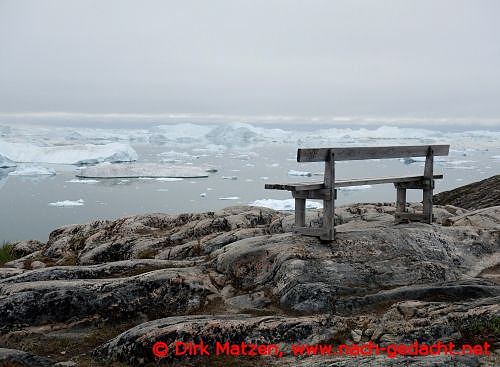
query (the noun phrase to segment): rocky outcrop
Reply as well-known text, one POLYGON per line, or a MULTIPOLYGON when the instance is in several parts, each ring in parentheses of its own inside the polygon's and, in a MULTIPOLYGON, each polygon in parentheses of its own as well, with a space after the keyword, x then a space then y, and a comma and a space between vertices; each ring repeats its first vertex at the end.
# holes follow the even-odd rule
POLYGON ((467 185, 451 190, 436 194, 433 198, 434 203, 440 205, 452 205, 471 210, 485 208, 500 205, 500 175, 496 175, 484 180, 467 185))
MULTIPOLYGON (((497 351, 500 290, 498 279, 500 254, 500 206, 471 211, 450 205, 435 207, 436 223, 431 225, 419 223, 394 224, 394 206, 387 203, 345 205, 337 210, 337 241, 329 243, 291 233, 293 214, 253 207, 232 207, 216 212, 177 215, 151 214, 63 227, 52 232, 46 243, 31 241, 14 244, 13 248, 19 258, 8 263, 0 272, 0 346, 50 357, 55 362, 67 361, 66 353, 71 349, 76 365, 108 365, 115 362, 130 365, 156 365, 151 349, 153 342, 200 339, 212 343, 216 341, 276 343, 286 352, 280 359, 265 359, 270 365, 317 366, 327 363, 334 366, 381 365, 425 366, 425 358, 397 358, 398 364, 386 356, 371 358, 297 358, 289 353, 293 343, 357 343, 371 341, 379 344, 448 341, 465 342, 489 340, 497 351)), ((478 357, 458 357, 452 360, 457 366, 492 365, 489 360, 478 357)), ((307 215, 308 224, 315 227, 321 223, 321 211, 312 210, 307 215)), ((434 366, 446 366, 451 362, 448 356, 433 358, 434 366)), ((182 361, 167 358, 162 362, 173 365, 182 361)), ((421 209, 421 204, 410 204, 408 211, 421 209)))
POLYGON ((54 366, 54 362, 46 358, 34 355, 23 351, 12 349, 0 348, 0 366, 27 367, 49 367, 54 366))

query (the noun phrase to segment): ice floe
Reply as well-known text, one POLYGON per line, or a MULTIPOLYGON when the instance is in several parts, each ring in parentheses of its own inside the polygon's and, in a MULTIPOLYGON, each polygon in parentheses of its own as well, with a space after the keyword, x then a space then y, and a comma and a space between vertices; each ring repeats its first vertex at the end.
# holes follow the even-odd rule
MULTIPOLYGON (((291 211, 295 209, 295 199, 286 199, 282 200, 274 199, 261 199, 253 202, 248 205, 253 206, 257 206, 264 207, 276 210, 285 211, 291 211)), ((306 209, 318 209, 323 207, 322 203, 308 200, 306 202, 306 209)))
POLYGON ((155 181, 167 182, 182 181, 183 179, 184 178, 172 177, 160 177, 155 179, 157 180, 155 181))
POLYGON ((201 167, 150 163, 126 163, 122 164, 102 164, 82 169, 77 175, 77 177, 94 178, 141 178, 145 179, 150 178, 195 178, 208 177, 207 170, 201 167))
POLYGON ((219 200, 238 200, 241 198, 237 196, 231 196, 229 197, 221 197, 217 199, 219 200))
POLYGON ((340 187, 339 190, 344 191, 354 191, 367 190, 372 188, 372 186, 370 185, 358 185, 356 186, 352 186, 340 187))
POLYGON ((303 171, 291 170, 289 170, 288 173, 288 175, 293 176, 308 176, 308 177, 312 176, 312 173, 303 171))
POLYGON ((92 179, 72 179, 65 182, 70 183, 77 183, 88 184, 92 184, 99 183, 100 181, 92 179))
POLYGON ((162 161, 167 163, 172 162, 181 162, 186 160, 190 160, 199 158, 199 156, 195 156, 185 152, 179 152, 171 150, 172 151, 168 151, 164 152, 158 154, 162 161))
POLYGON ((66 207, 83 206, 85 202, 84 201, 83 199, 79 199, 75 201, 70 200, 66 200, 54 202, 49 203, 50 206, 61 207, 66 207))
POLYGON ((15 162, 28 162, 62 164, 95 164, 101 162, 129 162, 137 160, 138 157, 136 151, 128 144, 118 143, 114 143, 99 145, 93 144, 53 146, 40 146, 28 143, 13 143, 0 140, 0 154, 15 162))
POLYGON ((51 176, 56 175, 56 173, 53 169, 41 166, 27 165, 22 165, 17 167, 15 171, 9 173, 10 176, 51 176))

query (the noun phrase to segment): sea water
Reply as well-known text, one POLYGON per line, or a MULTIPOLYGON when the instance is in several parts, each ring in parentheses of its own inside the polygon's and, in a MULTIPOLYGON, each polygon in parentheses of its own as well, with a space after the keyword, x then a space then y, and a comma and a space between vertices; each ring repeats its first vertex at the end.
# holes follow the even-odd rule
MULTIPOLYGON (((22 126, 3 124, 0 128, 0 154, 6 162, 16 161, 14 167, 0 168, 0 242, 29 239, 46 240, 51 230, 64 225, 145 213, 157 212, 173 214, 188 212, 212 211, 231 205, 262 205, 281 210, 293 210, 293 202, 289 192, 263 189, 266 183, 296 182, 321 180, 324 167, 322 163, 296 163, 296 149, 302 147, 451 144, 450 156, 436 157, 434 172, 444 174, 444 179, 436 181, 436 192, 450 189, 500 173, 500 130, 493 127, 482 130, 455 131, 448 128, 426 128, 389 126, 337 127, 326 125, 254 125, 241 123, 177 124, 103 128, 83 126, 22 126), (94 169, 112 165, 110 172, 121 172, 117 178, 81 177, 90 163, 94 169), (205 177, 169 177, 169 166, 174 176, 179 172, 205 172, 205 177), (127 177, 128 160, 135 161, 135 173, 140 166, 142 177, 127 177)), ((424 158, 337 162, 336 174, 339 179, 423 174, 424 158)), ((338 205, 356 202, 388 202, 396 200, 393 184, 341 188, 338 193, 338 205)), ((409 190, 408 201, 421 201, 421 190, 409 190)), ((310 207, 321 207, 321 202, 311 202, 310 207)))

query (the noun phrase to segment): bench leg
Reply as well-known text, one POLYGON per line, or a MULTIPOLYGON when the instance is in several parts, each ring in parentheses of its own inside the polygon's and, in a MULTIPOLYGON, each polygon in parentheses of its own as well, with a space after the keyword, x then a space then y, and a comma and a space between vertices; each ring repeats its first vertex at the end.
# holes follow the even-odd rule
POLYGON ((396 187, 397 194, 396 203, 395 222, 398 223, 401 221, 401 217, 398 215, 406 212, 406 188, 402 187, 398 185, 395 185, 396 187))
POLYGON ((425 186, 428 186, 423 189, 423 222, 425 223, 432 224, 433 218, 433 188, 434 184, 433 180, 430 180, 431 182, 426 183, 425 186))
POLYGON ((334 216, 335 208, 336 190, 334 189, 335 185, 335 162, 334 153, 329 149, 327 160, 325 161, 324 182, 325 188, 329 189, 331 193, 329 199, 323 201, 323 228, 322 226, 323 233, 320 237, 321 240, 331 241, 335 240, 335 231, 334 224, 335 226, 334 216))
POLYGON ((320 237, 321 240, 332 241, 335 239, 334 219, 335 205, 335 193, 332 193, 331 199, 327 200, 323 200, 323 225, 322 227, 323 233, 320 237))
POLYGON ((429 147, 427 152, 425 164, 424 169, 424 177, 425 177, 423 185, 423 214, 425 223, 432 224, 433 218, 432 211, 433 204, 432 200, 434 184, 433 175, 433 168, 434 156, 432 147, 429 147))
POLYGON ((298 227, 304 227, 305 225, 305 215, 306 199, 304 198, 295 198, 295 225, 298 227))

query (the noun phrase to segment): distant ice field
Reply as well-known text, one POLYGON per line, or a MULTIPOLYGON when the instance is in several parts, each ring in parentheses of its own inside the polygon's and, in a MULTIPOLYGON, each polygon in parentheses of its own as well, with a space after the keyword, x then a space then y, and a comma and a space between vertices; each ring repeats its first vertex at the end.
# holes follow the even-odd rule
MULTIPOLYGON (((321 180, 323 165, 319 163, 297 164, 296 158, 297 147, 451 144, 450 156, 436 159, 435 172, 445 174, 445 180, 437 180, 436 193, 500 173, 500 129, 458 131, 389 126, 367 127, 328 127, 310 124, 299 129, 296 125, 267 126, 240 123, 208 124, 185 123, 138 128, 109 129, 82 127, 44 126, 20 126, 0 123, 0 228, 0 242, 33 238, 46 240, 50 231, 62 225, 150 212, 176 213, 214 210, 231 205, 252 204, 283 210, 293 210, 290 193, 264 189, 264 183, 321 180)), ((340 179, 423 173, 423 159, 403 159, 339 162, 336 171, 340 179)), ((395 201, 395 190, 391 184, 383 185, 367 185, 339 190, 338 203, 395 201)), ((420 191, 409 191, 409 200, 420 201, 420 191)), ((312 202, 310 208, 321 206, 312 202)))

